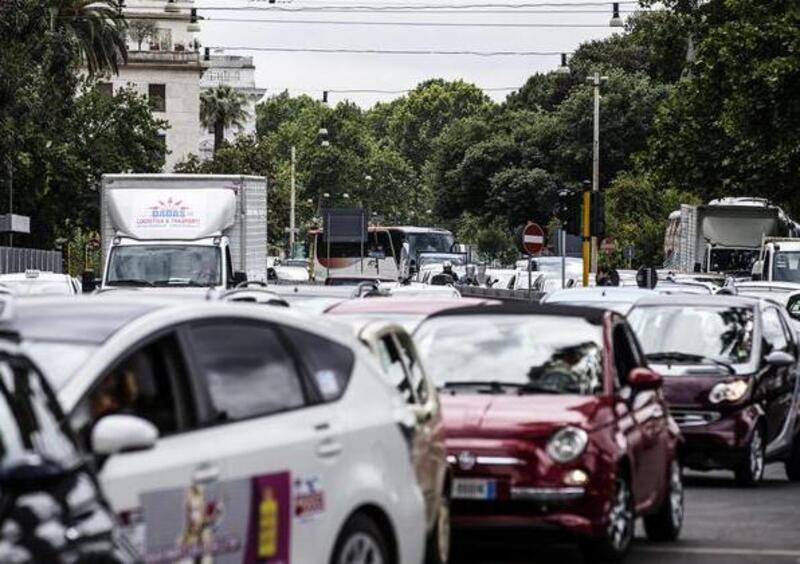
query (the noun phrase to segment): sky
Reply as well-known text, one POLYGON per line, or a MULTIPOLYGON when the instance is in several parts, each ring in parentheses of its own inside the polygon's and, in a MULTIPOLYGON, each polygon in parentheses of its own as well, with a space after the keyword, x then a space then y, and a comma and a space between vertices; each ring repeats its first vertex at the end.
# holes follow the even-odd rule
MULTIPOLYGON (((348 98, 366 109, 377 102, 396 98, 428 78, 463 79, 484 88, 493 99, 501 101, 532 74, 555 69, 560 63, 560 52, 571 53, 582 41, 605 38, 616 30, 608 26, 613 3, 594 0, 283 0, 271 5, 265 0, 195 0, 199 15, 204 18, 199 38, 204 47, 225 47, 225 53, 252 55, 256 66, 256 81, 270 96, 288 89, 292 95, 307 94, 321 100, 323 90, 328 90, 331 105, 348 98), (235 47, 262 48, 470 51, 499 51, 552 53, 539 55, 483 57, 463 55, 399 55, 336 53, 262 52, 239 49, 235 47), (295 23, 299 20, 305 22, 310 20, 368 22, 372 25, 346 25, 295 23), (394 92, 336 93, 337 90, 377 90, 394 92), (501 27, 459 27, 460 24, 501 24, 501 27), (349 7, 367 7, 368 12, 338 12, 349 7), (434 6, 447 13, 425 10, 423 6, 434 6), (379 22, 415 24, 411 25, 375 25, 379 22), (507 27, 534 23, 545 27, 507 27), (449 24, 421 27, 421 23, 449 24), (400 6, 414 9, 399 13, 400 6)), ((635 8, 634 4, 622 2, 621 7, 623 18, 635 8)))

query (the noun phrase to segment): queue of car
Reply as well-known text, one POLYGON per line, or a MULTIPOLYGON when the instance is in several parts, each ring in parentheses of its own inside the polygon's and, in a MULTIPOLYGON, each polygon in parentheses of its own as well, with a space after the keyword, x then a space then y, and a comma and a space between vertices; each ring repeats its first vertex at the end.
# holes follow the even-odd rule
MULTIPOLYGON (((226 562, 447 563, 461 543, 508 532, 574 540, 589 560, 618 561, 629 552, 639 518, 649 540, 676 541, 684 524, 684 470, 731 469, 738 486, 756 487, 768 462, 782 462, 790 480, 800 480, 800 343, 793 325, 790 303, 750 297, 711 295, 720 288, 705 280, 665 280, 660 288, 549 288, 541 305, 503 303, 495 299, 462 297, 453 287, 353 279, 330 285, 268 286, 253 283, 178 300, 173 295, 127 290, 106 291, 90 296, 28 296, 10 287, 0 312, 0 494, 11 511, 0 526, 0 561, 74 561, 103 554, 109 562, 186 562, 217 558, 226 562), (46 543, 30 532, 30 496, 48 498, 52 509, 35 512, 36 523, 48 523, 46 543)), ((539 279, 561 281, 560 272, 542 274, 539 279)))

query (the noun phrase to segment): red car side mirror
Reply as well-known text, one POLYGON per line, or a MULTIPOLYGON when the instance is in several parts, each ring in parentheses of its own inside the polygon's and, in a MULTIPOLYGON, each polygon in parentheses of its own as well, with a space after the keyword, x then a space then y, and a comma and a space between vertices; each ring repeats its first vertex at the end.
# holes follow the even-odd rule
POLYGON ((663 383, 662 377, 658 374, 647 368, 635 368, 628 374, 628 383, 633 389, 638 391, 649 390, 654 390, 660 388, 663 383))

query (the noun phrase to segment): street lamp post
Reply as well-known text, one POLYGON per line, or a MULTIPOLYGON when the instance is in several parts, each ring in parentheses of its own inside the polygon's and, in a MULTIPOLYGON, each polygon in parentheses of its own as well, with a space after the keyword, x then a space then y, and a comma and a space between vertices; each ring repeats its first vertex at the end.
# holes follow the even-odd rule
MULTIPOLYGON (((592 84, 594 92, 594 117, 593 150, 593 165, 592 192, 599 192, 599 178, 600 170, 599 166, 600 156, 600 88, 601 84, 607 81, 609 77, 603 76, 596 72, 593 76, 588 77, 587 80, 592 84)), ((591 236, 591 271, 596 274, 598 255, 598 241, 596 236, 591 236)))
POLYGON ((296 230, 296 222, 295 211, 296 203, 296 147, 292 144, 291 151, 291 171, 290 194, 290 214, 289 237, 289 249, 290 257, 294 257, 294 250, 296 230))

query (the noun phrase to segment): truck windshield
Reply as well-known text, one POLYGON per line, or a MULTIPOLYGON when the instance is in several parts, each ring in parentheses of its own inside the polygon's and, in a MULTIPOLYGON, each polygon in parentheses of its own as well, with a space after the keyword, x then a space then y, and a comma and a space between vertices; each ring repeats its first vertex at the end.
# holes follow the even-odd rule
POLYGON ((193 286, 208 287, 221 285, 221 254, 220 247, 188 245, 136 245, 114 247, 111 252, 106 283, 109 286, 133 286, 137 287, 158 286, 193 286))
POLYGON ((776 252, 774 259, 773 281, 779 281, 800 283, 800 252, 784 252, 776 252))
POLYGON ((759 250, 745 249, 727 249, 711 249, 710 256, 709 271, 713 272, 732 273, 739 272, 750 273, 754 262, 758 259, 759 250))

